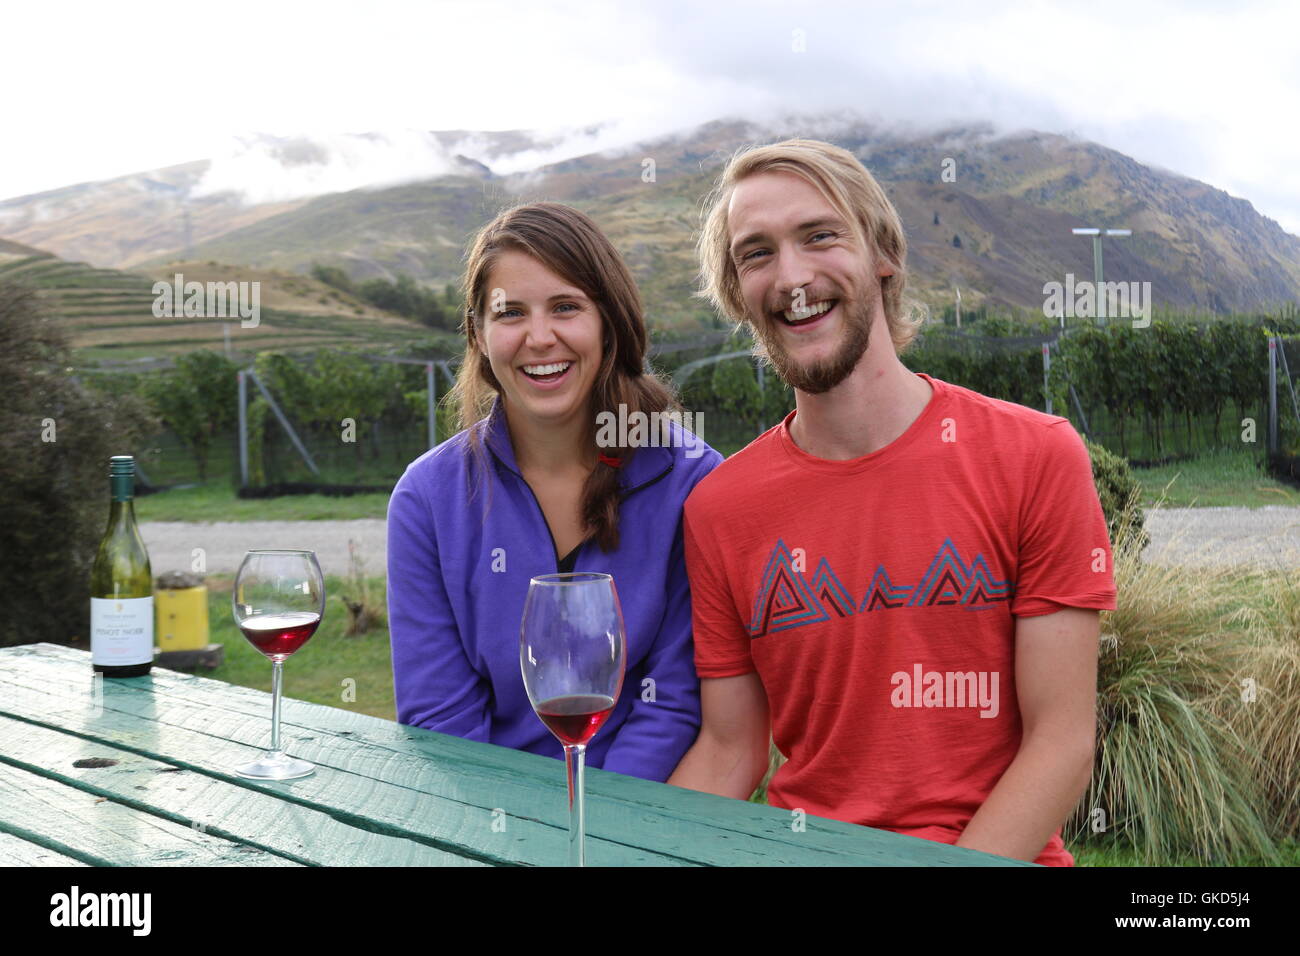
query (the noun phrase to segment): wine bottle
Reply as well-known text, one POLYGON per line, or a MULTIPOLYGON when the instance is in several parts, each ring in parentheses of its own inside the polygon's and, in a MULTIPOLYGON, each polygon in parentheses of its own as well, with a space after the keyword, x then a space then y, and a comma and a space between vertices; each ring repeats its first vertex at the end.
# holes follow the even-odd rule
POLYGON ((110 459, 110 480, 111 502, 107 527, 99 545, 91 576, 91 648, 93 669, 107 677, 135 677, 149 674, 153 660, 154 638, 154 616, 151 567, 147 551, 137 526, 133 507, 134 461, 132 456, 115 456, 110 459))

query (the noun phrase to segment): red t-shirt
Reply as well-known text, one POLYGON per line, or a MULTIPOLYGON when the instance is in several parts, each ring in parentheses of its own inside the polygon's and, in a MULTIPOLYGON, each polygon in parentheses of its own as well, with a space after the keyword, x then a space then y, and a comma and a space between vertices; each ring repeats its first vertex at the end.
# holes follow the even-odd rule
MULTIPOLYGON (((1068 421, 924 376, 934 391, 924 411, 900 437, 875 453, 847 461, 821 460, 802 451, 789 436, 795 412, 703 478, 685 504, 685 552, 692 593, 696 666, 701 679, 758 672, 768 695, 776 745, 789 758, 768 786, 771 805, 953 844, 1016 755, 1022 731, 1014 678, 1015 617, 1049 614, 1064 607, 1115 609, 1110 543, 1085 447, 1068 421)), ((1036 862, 1073 865, 1057 831, 1036 862)))

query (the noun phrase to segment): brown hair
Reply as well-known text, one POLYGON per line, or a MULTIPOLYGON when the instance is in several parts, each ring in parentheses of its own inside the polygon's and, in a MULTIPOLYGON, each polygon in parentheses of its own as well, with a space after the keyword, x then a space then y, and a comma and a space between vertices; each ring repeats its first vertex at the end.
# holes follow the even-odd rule
POLYGON ((907 245, 899 216, 877 181, 854 155, 839 147, 818 140, 791 139, 779 143, 742 149, 731 158, 714 189, 705 199, 702 231, 696 246, 700 262, 701 296, 740 327, 748 321, 735 265, 730 253, 731 238, 727 221, 728 206, 735 186, 744 179, 763 172, 791 172, 811 184, 854 229, 858 238, 874 257, 883 257, 895 270, 893 275, 881 277, 881 300, 895 350, 903 350, 918 333, 924 314, 904 299, 907 245))
MULTIPOLYGON (((469 442, 477 460, 486 465, 476 424, 485 418, 501 388, 487 357, 475 344, 487 314, 489 275, 502 251, 521 251, 582 290, 598 309, 602 322, 602 357, 590 398, 589 441, 595 446, 597 414, 605 410, 617 415, 620 404, 647 415, 677 407, 672 387, 644 368, 648 339, 640 296, 630 273, 621 256, 594 222, 579 210, 559 203, 538 202, 507 209, 481 230, 472 242, 461 287, 466 308, 462 326, 466 339, 465 357, 447 401, 456 410, 458 427, 469 430, 469 442)), ((618 547, 619 470, 599 463, 584 484, 580 510, 584 526, 606 553, 618 547)), ((631 448, 601 448, 602 453, 629 461, 635 450, 631 448)))

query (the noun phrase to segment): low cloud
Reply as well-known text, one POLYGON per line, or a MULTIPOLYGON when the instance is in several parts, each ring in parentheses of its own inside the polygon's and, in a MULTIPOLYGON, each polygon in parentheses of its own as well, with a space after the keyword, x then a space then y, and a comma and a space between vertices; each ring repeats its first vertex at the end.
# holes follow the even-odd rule
POLYGON ((248 205, 275 202, 364 188, 377 188, 443 176, 456 170, 454 158, 432 133, 410 130, 360 134, 306 134, 289 137, 252 134, 236 137, 229 149, 212 158, 210 168, 191 192, 195 196, 232 192, 239 194, 248 205))

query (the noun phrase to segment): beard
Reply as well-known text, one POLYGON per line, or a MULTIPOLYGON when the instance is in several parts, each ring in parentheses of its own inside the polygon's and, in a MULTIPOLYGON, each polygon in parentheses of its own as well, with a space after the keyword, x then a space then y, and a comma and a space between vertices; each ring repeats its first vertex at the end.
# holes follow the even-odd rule
POLYGON ((873 300, 851 300, 839 297, 836 306, 843 309, 842 317, 844 328, 841 340, 830 357, 807 364, 800 364, 794 361, 784 346, 781 332, 775 326, 784 320, 777 318, 767 318, 760 323, 753 323, 756 340, 779 376, 790 387, 811 394, 823 394, 841 383, 853 370, 869 346, 873 300))

